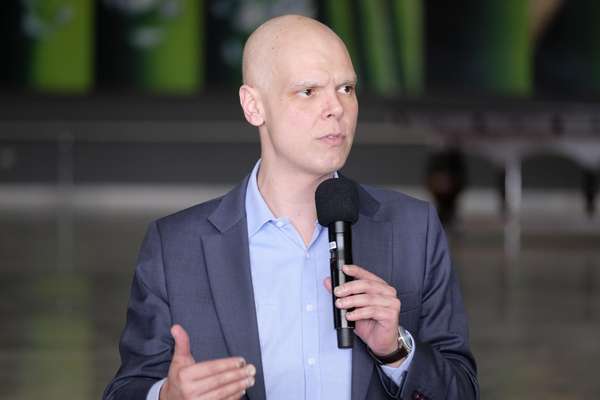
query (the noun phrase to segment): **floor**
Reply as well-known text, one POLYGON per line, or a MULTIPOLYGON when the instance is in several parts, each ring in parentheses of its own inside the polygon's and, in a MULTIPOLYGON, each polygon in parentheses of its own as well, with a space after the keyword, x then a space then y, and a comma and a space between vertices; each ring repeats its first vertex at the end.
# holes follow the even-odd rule
MULTIPOLYGON (((0 318, 4 321, 0 336, 0 399, 97 399, 118 366, 117 342, 124 322, 128 292, 137 251, 148 222, 162 213, 157 211, 117 212, 63 211, 60 219, 55 211, 37 210, 30 212, 0 209, 0 318)), ((520 252, 509 257, 504 255, 503 226, 497 217, 480 217, 471 219, 465 218, 458 228, 449 232, 455 264, 460 276, 470 322, 472 348, 479 363, 479 377, 483 399, 543 399, 556 400, 600 398, 600 382, 595 368, 600 359, 600 225, 586 223, 587 229, 564 229, 561 223, 551 228, 529 229, 527 224, 523 225, 520 252)))

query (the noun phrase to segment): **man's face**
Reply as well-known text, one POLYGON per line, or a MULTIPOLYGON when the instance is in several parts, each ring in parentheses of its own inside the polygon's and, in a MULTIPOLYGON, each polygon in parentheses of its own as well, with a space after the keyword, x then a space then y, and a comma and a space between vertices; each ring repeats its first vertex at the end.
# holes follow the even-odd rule
POLYGON ((355 90, 356 76, 350 59, 345 49, 340 41, 327 35, 316 35, 312 41, 304 37, 291 37, 286 46, 282 46, 271 67, 270 83, 263 96, 265 108, 265 124, 261 130, 262 152, 263 160, 276 168, 283 168, 288 171, 319 176, 323 176, 341 168, 344 164, 348 155, 353 141, 358 112, 358 105, 355 90))

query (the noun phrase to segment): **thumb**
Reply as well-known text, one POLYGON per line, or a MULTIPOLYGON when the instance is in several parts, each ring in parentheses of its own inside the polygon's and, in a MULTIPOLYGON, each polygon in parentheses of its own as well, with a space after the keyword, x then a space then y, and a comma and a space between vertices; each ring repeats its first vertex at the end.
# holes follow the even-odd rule
POLYGON ((174 325, 171 329, 171 333, 173 337, 175 342, 175 346, 173 356, 173 362, 179 362, 185 365, 190 365, 196 363, 191 353, 190 348, 190 342, 189 337, 187 333, 182 326, 178 325, 174 325))

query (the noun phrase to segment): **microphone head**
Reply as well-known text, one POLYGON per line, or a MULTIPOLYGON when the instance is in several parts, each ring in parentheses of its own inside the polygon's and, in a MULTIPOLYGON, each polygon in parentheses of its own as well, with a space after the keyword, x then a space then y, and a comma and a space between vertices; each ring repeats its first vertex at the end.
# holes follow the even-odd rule
POLYGON ((348 222, 352 224, 358 220, 358 192, 355 183, 347 178, 340 177, 338 178, 332 178, 324 181, 316 188, 315 198, 318 222, 325 227, 336 221, 341 221, 348 222))

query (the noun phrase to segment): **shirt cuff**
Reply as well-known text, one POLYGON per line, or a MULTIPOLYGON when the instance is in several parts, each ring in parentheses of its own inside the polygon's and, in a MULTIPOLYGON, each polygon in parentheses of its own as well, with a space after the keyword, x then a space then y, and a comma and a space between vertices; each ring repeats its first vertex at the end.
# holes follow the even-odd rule
POLYGON ((386 365, 382 365, 380 366, 385 375, 393 382, 399 387, 401 387, 405 376, 413 360, 416 347, 416 343, 413 338, 411 334, 407 330, 407 334, 410 336, 413 346, 411 350, 404 361, 401 365, 397 367, 393 367, 386 365))
POLYGON ((150 389, 146 397, 146 400, 159 400, 160 389, 161 389, 166 380, 166 378, 165 378, 161 380, 153 384, 153 385, 150 389))

